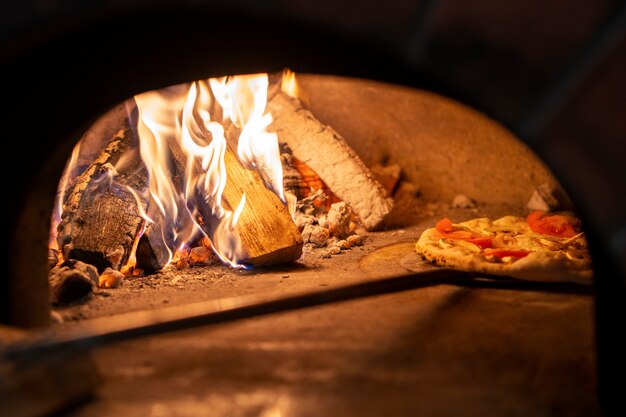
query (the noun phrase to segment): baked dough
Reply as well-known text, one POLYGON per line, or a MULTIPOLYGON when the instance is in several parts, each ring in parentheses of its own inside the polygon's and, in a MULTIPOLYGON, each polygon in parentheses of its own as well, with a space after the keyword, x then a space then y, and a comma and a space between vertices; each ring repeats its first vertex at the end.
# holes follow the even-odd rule
POLYGON ((452 225, 453 230, 467 232, 478 238, 484 238, 491 242, 488 249, 466 240, 455 239, 448 236, 444 236, 435 228, 429 228, 422 233, 416 245, 417 252, 430 262, 455 269, 493 275, 509 276, 526 280, 549 282, 570 282, 590 284, 593 272, 585 238, 582 232, 570 237, 558 237, 535 232, 530 228, 525 218, 512 216, 506 216, 493 221, 487 218, 479 218, 452 225), (522 255, 518 256, 495 256, 490 253, 509 253, 522 255))

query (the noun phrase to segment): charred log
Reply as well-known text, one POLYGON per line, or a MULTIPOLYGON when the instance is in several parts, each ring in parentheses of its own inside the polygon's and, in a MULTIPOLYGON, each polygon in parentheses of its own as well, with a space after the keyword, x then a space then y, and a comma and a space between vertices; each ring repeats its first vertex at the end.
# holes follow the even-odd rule
POLYGON ((147 186, 147 175, 130 129, 126 128, 118 131, 98 157, 73 183, 63 207, 62 219, 58 227, 57 241, 65 260, 74 259, 95 265, 101 273, 107 266, 118 270, 127 260, 142 220, 138 213, 146 208, 145 190, 147 186))
POLYGON ((280 142, 287 143, 293 152, 293 156, 308 165, 324 181, 337 197, 346 202, 360 218, 364 227, 369 230, 376 228, 391 210, 393 202, 381 185, 373 178, 368 168, 348 145, 338 132, 318 121, 311 112, 303 108, 300 102, 284 93, 278 91, 268 103, 268 108, 274 119, 271 128, 277 132, 280 142))

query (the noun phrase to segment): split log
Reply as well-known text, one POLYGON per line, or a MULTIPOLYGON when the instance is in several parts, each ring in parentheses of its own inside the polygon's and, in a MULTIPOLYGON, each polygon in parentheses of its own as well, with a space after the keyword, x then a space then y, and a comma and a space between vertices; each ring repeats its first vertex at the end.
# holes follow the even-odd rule
POLYGON ((339 133, 318 121, 310 111, 304 109, 299 101, 279 91, 267 104, 274 120, 270 128, 277 132, 280 141, 285 143, 291 148, 294 157, 306 163, 325 182, 335 195, 348 204, 359 217, 364 227, 369 230, 376 228, 391 210, 393 202, 381 185, 373 177, 369 170, 357 155, 346 143, 339 133))
MULTIPOLYGON (((246 204, 239 218, 235 231, 238 235, 245 253, 242 263, 260 266, 292 262, 300 258, 302 253, 303 241, 301 235, 286 206, 275 193, 266 187, 260 175, 255 171, 248 169, 241 165, 233 149, 228 149, 225 155, 225 161, 228 179, 222 198, 222 204, 229 210, 234 211, 245 193, 246 198, 246 204)), ((206 222, 209 238, 215 243, 212 235, 214 231, 211 222, 206 222)))
MULTIPOLYGON (((301 257, 303 243, 301 235, 286 206, 274 192, 267 188, 259 173, 243 166, 238 159, 235 150, 239 131, 227 123, 225 134, 228 144, 224 158, 227 180, 222 196, 221 204, 226 210, 235 211, 245 193, 246 203, 235 228, 232 232, 236 234, 241 244, 243 255, 240 263, 258 266, 279 264, 293 262, 301 257)), ((197 190, 195 199, 192 203, 203 220, 202 228, 214 245, 218 244, 216 237, 220 220, 214 214, 202 190, 197 190)), ((185 167, 186 157, 177 142, 170 140, 170 151, 178 167, 185 167)), ((202 173, 200 163, 196 159, 193 170, 197 173, 202 173)), ((211 134, 201 127, 208 141, 211 134)))
POLYGON ((141 161, 132 132, 129 128, 119 130, 92 164, 74 181, 64 205, 62 219, 58 227, 57 241, 65 260, 76 259, 96 266, 101 273, 107 266, 117 270, 126 263, 142 220, 139 214, 139 204, 146 210, 146 201, 139 201, 128 188, 132 188, 138 196, 142 195, 147 186, 147 173, 141 161))

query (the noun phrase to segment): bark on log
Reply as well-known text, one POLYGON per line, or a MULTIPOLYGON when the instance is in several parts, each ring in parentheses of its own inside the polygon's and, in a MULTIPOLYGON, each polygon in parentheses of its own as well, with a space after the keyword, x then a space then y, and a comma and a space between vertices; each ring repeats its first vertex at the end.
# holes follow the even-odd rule
POLYGON ((277 132, 280 142, 286 143, 292 150, 293 156, 307 164, 325 182, 335 195, 348 204, 360 218, 364 227, 369 230, 375 229, 392 209, 393 202, 381 185, 373 178, 368 168, 348 145, 338 132, 318 121, 311 112, 303 108, 299 101, 279 91, 267 104, 274 120, 270 128, 277 132))
POLYGON ((132 187, 140 197, 147 186, 147 174, 133 139, 131 130, 127 128, 118 131, 98 157, 76 180, 72 186, 64 205, 62 219, 58 228, 57 241, 65 259, 75 259, 94 265, 101 273, 107 266, 117 270, 126 262, 142 220, 139 214, 139 204, 146 210, 146 201, 139 202, 127 187, 132 187))

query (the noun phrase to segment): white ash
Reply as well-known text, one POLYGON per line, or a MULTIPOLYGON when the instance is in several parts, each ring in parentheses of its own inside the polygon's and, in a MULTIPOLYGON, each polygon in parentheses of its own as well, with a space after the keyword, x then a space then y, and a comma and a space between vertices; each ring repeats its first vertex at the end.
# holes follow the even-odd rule
POLYGON ((378 164, 371 167, 370 170, 373 176, 383 187, 390 195, 394 192, 399 182, 402 172, 400 165, 396 164, 388 165, 385 166, 378 164))
POLYGON ((327 197, 321 189, 315 190, 312 189, 312 191, 310 195, 296 202, 296 211, 308 215, 321 215, 322 210, 314 206, 314 203, 316 200, 321 202, 326 201, 327 197))
POLYGON ((326 204, 317 204, 325 201, 327 197, 321 190, 317 190, 307 197, 297 202, 294 220, 300 231, 305 244, 303 250, 304 254, 315 252, 318 256, 327 257, 341 253, 342 250, 346 250, 363 244, 363 237, 354 233, 365 234, 368 232, 353 220, 352 209, 344 202, 333 203, 330 207, 328 212, 325 211, 326 204))
POLYGON ((328 228, 331 234, 339 239, 347 237, 350 233, 350 223, 352 210, 347 206, 345 202, 339 202, 331 205, 330 209, 327 215, 328 223, 328 228))
POLYGON ((320 215, 316 222, 321 226, 326 228, 330 227, 328 225, 328 220, 327 215, 324 214, 320 215))
POLYGON ((339 240, 336 238, 331 238, 332 242, 329 243, 329 246, 332 246, 337 247, 343 250, 349 249, 353 246, 347 241, 349 240, 343 239, 339 240))
POLYGON ((339 247, 335 246, 330 246, 319 254, 320 259, 321 258, 329 258, 333 255, 337 255, 337 254, 341 253, 341 249, 339 247))
POLYGON ((352 247, 356 246, 360 246, 364 244, 364 238, 362 235, 358 234, 353 234, 355 235, 348 236, 346 240, 351 246, 352 247))
POLYGON ((303 252, 304 254, 308 254, 313 253, 317 246, 311 243, 305 243, 303 246, 303 252))
POLYGON ((305 243, 312 243, 319 247, 325 246, 329 237, 329 230, 318 225, 308 225, 304 227, 302 233, 302 237, 305 243))
POLYGON ((452 208, 459 208, 463 209, 476 208, 476 202, 472 199, 463 194, 457 194, 453 199, 451 205, 452 208))
POLYGON ((301 232, 306 226, 315 224, 316 222, 316 217, 311 215, 304 214, 300 212, 296 212, 296 215, 294 220, 296 224, 301 232))

